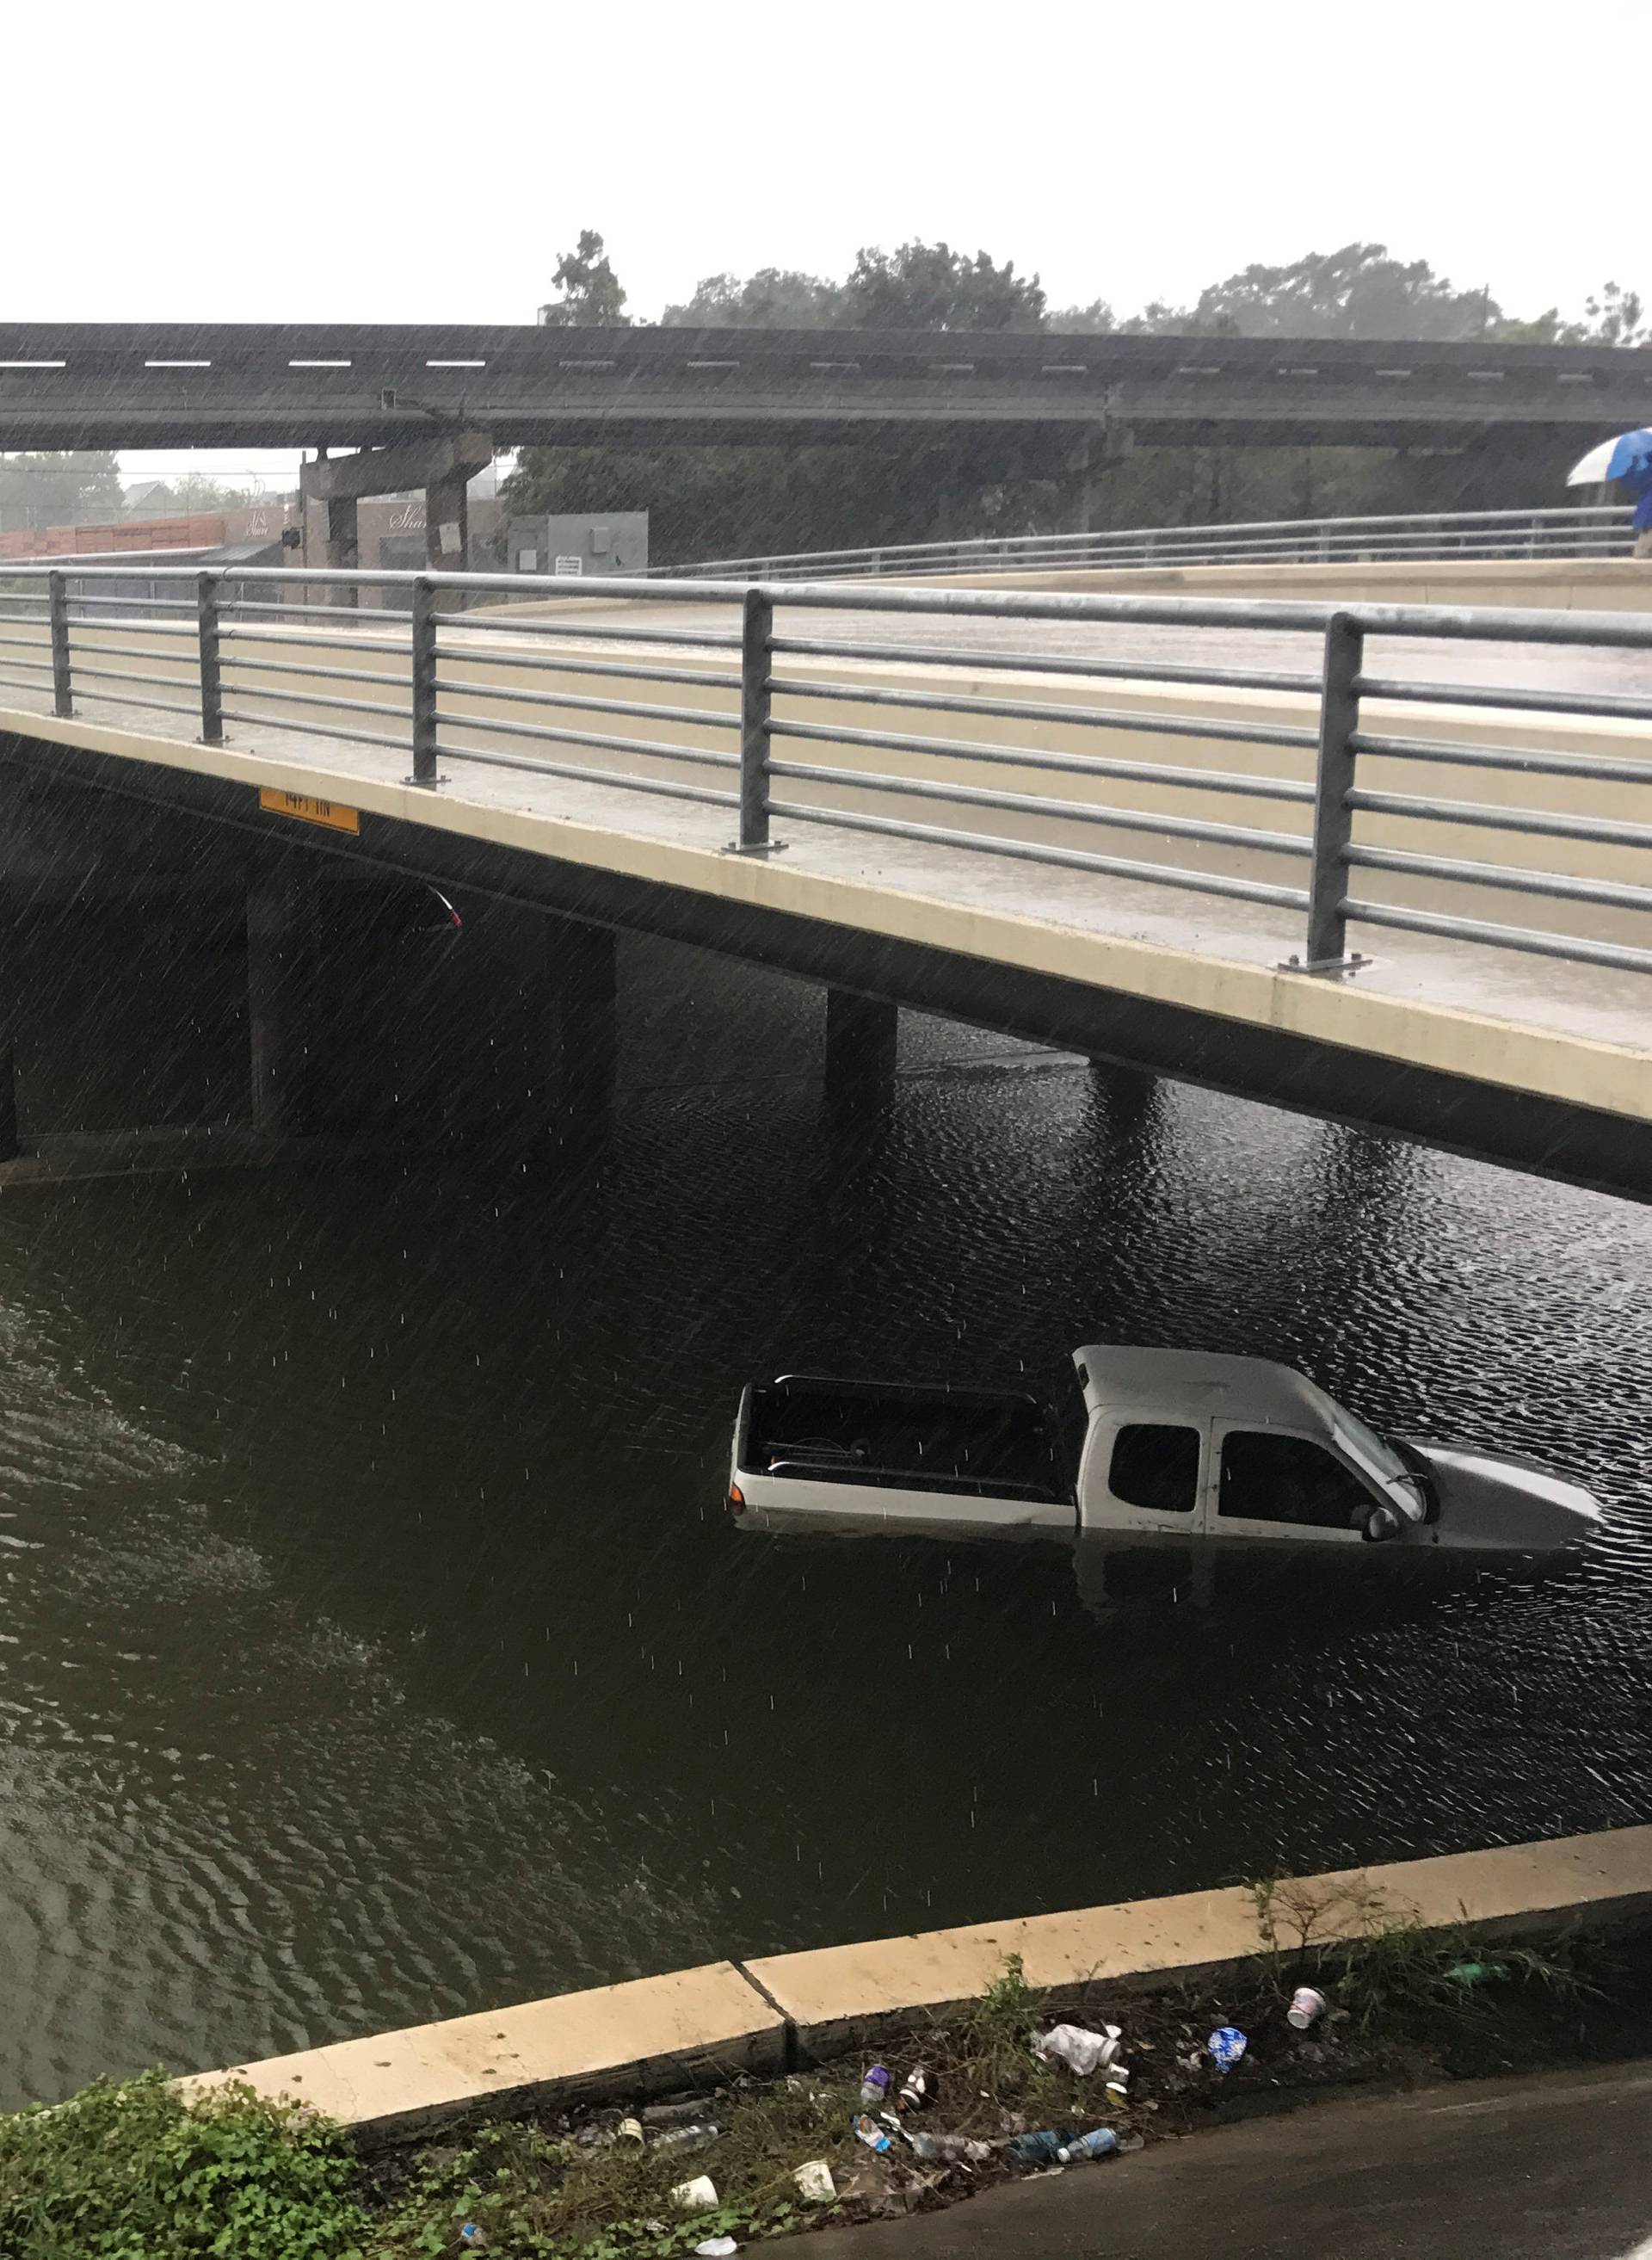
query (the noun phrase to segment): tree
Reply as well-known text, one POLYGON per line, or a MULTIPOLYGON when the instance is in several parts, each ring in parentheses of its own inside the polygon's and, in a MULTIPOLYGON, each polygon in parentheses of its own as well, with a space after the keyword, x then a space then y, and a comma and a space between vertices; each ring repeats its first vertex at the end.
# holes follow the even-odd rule
POLYGON ((743 281, 727 272, 702 278, 689 302, 666 306, 661 320, 665 326, 739 326, 768 329, 827 327, 841 320, 842 286, 800 271, 767 268, 743 281))
POLYGON ((25 453, 0 456, 0 530, 31 530, 38 527, 113 520, 121 515, 123 497, 116 456, 105 452, 25 453))
POLYGON ((941 241, 930 245, 912 240, 891 253, 863 247, 841 291, 842 319, 854 327, 943 330, 1040 330, 1045 322, 1046 297, 1038 276, 1018 276, 1012 261, 999 266, 982 249, 970 259, 941 241))
MULTIPOLYGON (((1470 339, 1496 333, 1505 317, 1488 290, 1459 290, 1425 261, 1400 263, 1380 243, 1352 243, 1331 254, 1312 253, 1287 266, 1253 265, 1202 290, 1189 326, 1205 332, 1225 328, 1247 336, 1330 337, 1422 340, 1470 339)), ((1158 327, 1170 309, 1154 306, 1144 326, 1158 327)))
POLYGON ((591 230, 581 231, 575 251, 562 253, 552 279, 561 297, 540 307, 540 325, 562 327, 628 326, 632 318, 623 311, 626 297, 607 256, 602 234, 591 230))
POLYGON ((1112 333, 1119 327, 1111 304, 1098 297, 1086 306, 1076 306, 1055 311, 1048 315, 1046 326, 1054 333, 1073 334, 1097 334, 1112 333))
POLYGON ((1586 300, 1584 322, 1570 325, 1563 332, 1564 341, 1630 347, 1652 344, 1652 331, 1646 323, 1643 300, 1637 291, 1623 289, 1614 281, 1606 282, 1599 292, 1586 300))

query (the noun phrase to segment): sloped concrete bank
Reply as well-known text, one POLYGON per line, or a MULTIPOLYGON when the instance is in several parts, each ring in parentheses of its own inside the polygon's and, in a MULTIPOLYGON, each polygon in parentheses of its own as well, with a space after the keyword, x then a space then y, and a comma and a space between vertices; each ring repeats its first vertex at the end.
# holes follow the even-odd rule
MULTIPOLYGON (((1021 1956, 1029 1984, 1062 1996, 1101 1981, 1118 1992, 1176 1985, 1227 1970, 1264 1950, 1256 1893, 1237 1886, 710 1965, 342 2042, 197 2076, 185 2085, 197 2092, 228 2079, 244 2080, 269 2097, 302 2101, 380 2139, 426 2134, 447 2122, 540 2106, 661 2092, 715 2075, 779 2071, 978 1997, 1011 1955, 1021 1956)), ((1316 1876, 1280 1888, 1279 1902, 1317 1908, 1316 1942, 1356 1936, 1377 1904, 1386 1918, 1442 1928, 1466 1921, 1490 1935, 1537 1941, 1578 1921, 1603 1927, 1652 1921, 1652 1826, 1316 1876)))

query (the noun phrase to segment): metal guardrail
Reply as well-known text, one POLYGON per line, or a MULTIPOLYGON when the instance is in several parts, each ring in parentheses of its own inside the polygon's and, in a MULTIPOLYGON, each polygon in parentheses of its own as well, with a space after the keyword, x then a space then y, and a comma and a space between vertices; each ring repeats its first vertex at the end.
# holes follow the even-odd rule
POLYGON ((977 539, 776 555, 650 568, 649 579, 738 577, 767 580, 902 577, 972 571, 1008 571, 1259 562, 1299 563, 1626 556, 1633 547, 1630 506, 1607 504, 1535 510, 1274 521, 977 539))
POLYGON ((40 694, 65 718, 82 701, 178 714, 216 746, 230 724, 289 728, 411 755, 410 783, 433 790, 460 765, 496 766, 728 809, 739 855, 772 853, 775 821, 845 828, 1288 910, 1304 920, 1300 972, 1348 972, 1351 922, 1640 973, 1652 973, 1652 824, 1620 814, 1627 791, 1652 790, 1652 732, 1622 755, 1409 735, 1368 726, 1367 700, 1652 723, 1652 697, 1420 681, 1368 671, 1367 637, 1652 651, 1652 618, 1623 614, 821 585, 608 582, 598 608, 551 576, 147 568, 179 590, 158 604, 118 595, 119 568, 11 571, 0 626, 0 682, 40 694), (1114 624, 1313 634, 1320 640, 1317 672, 992 649, 987 643, 897 641, 866 626, 916 617, 979 623, 1114 624), (1520 895, 1606 914, 1606 934, 1508 925, 1357 892, 1365 872, 1520 895), (1606 810, 1544 808, 1392 790, 1391 762, 1610 789, 1606 810), (1272 829, 1155 807, 995 786, 1004 767, 1074 783, 1153 784, 1165 801, 1209 794, 1296 812, 1300 829, 1272 829), (1169 712, 1051 697, 1052 675, 1104 695, 1109 683, 1299 695, 1302 719, 1249 718, 1217 704, 1169 712), (1288 751, 1296 764, 1207 769, 1148 759, 1116 740, 1146 735, 1288 751), (1465 858, 1411 843, 1409 826, 1444 825, 1544 841, 1544 866, 1465 858), (1138 858, 1040 835, 1052 822, 1215 849, 1216 867, 1138 858), (797 669, 841 659, 1005 677, 1003 697, 932 677, 913 687, 873 673, 850 682, 797 669), (474 598, 528 596, 561 600, 547 617, 451 609, 474 598), (923 715, 998 724, 1000 735, 940 735, 910 726, 923 715), (890 713, 890 727, 840 726, 832 711, 843 702, 890 713), (635 697, 637 684, 690 687, 715 704, 635 697), (726 607, 726 625, 669 621, 683 605, 726 607), (1255 857, 1295 867, 1300 877, 1258 878, 1244 867, 1255 857), (386 609, 349 610, 367 587, 407 600, 386 609), (871 750, 906 765, 865 769, 831 755, 871 750), (1055 727, 1096 744, 1093 753, 1051 742, 1055 727), (1584 848, 1612 850, 1610 875, 1591 869, 1584 848), (815 626, 844 612, 861 616, 836 635, 815 626), (622 755, 623 770, 572 755, 622 755), (820 797, 847 790, 870 808, 820 797))

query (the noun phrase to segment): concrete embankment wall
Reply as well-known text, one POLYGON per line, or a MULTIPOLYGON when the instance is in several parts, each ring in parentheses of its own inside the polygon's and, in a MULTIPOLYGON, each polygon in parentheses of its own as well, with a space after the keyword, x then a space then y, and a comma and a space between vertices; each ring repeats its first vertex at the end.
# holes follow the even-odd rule
MULTIPOLYGON (((238 2078, 272 2097, 303 2101, 383 2139, 426 2132, 447 2122, 538 2106, 654 2092, 743 2070, 771 2073, 951 2010, 980 1994, 1012 1954, 1022 1956, 1029 1982, 1071 2000, 1104 1988, 1107 1998, 1219 1974, 1264 1949, 1255 1893, 1237 1886, 710 1965, 364 2038, 198 2076, 193 2090, 238 2078)), ((1652 1920, 1652 1826, 1333 1873, 1277 1888, 1281 1942, 1293 1942, 1290 1908, 1312 1908, 1315 1941, 1360 1935, 1374 1919, 1444 1928, 1466 1920, 1488 1936, 1540 1940, 1578 1921, 1602 1927, 1652 1920)))

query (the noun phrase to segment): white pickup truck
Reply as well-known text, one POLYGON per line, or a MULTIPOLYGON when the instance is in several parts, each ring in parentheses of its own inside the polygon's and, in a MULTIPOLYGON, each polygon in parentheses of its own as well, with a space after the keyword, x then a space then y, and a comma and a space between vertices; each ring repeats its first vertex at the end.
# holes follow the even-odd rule
POLYGON ((1585 1540, 1600 1519, 1590 1492, 1523 1458, 1382 1436, 1294 1370, 1259 1358, 1148 1348, 1084 1346, 1054 1403, 1028 1394, 787 1376, 745 1389, 735 1427, 728 1506, 743 1528, 1115 1539, 1126 1545, 1241 1541, 1324 1550, 1372 1543, 1514 1557, 1556 1554, 1585 1540))

